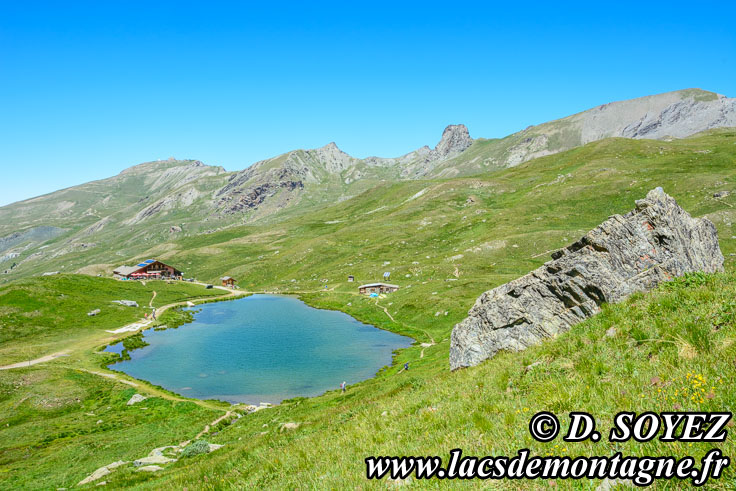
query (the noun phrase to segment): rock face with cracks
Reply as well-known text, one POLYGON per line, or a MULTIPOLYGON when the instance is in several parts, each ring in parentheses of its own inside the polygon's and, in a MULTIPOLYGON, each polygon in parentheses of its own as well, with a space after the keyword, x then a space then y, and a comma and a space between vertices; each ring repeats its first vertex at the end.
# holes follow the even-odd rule
POLYGON ((482 294, 471 309, 467 318, 454 327, 451 338, 450 369, 473 366, 493 356, 500 350, 519 351, 565 331, 575 324, 599 312, 601 303, 617 303, 635 292, 648 290, 660 283, 689 272, 703 271, 709 273, 722 271, 724 258, 720 250, 715 225, 705 218, 693 218, 659 187, 648 193, 645 199, 636 201, 636 208, 625 215, 614 215, 576 242, 552 255, 553 259, 526 275, 482 294))

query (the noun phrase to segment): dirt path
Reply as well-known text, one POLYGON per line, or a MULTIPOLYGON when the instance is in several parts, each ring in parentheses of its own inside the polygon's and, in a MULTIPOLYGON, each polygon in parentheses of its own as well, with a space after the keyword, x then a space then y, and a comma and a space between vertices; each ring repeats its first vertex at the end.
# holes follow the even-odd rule
POLYGON ((3 366, 0 366, 0 370, 4 370, 17 368, 21 368, 33 365, 50 361, 60 357, 68 356, 68 352, 67 350, 55 353, 48 355, 32 360, 25 361, 3 366))
MULTIPOLYGON (((411 328, 421 331, 430 339, 430 343, 421 343, 422 349, 420 354, 420 358, 424 358, 424 349, 428 347, 432 346, 436 344, 434 339, 426 330, 415 327, 411 328)), ((397 322, 388 311, 386 307, 381 306, 378 302, 378 297, 375 300, 375 305, 383 310, 386 314, 393 322, 397 322)), ((406 327, 411 327, 410 325, 406 327)))
MULTIPOLYGON (((173 449, 173 452, 181 452, 193 441, 197 441, 204 435, 210 432, 211 428, 215 426, 223 420, 233 415, 232 411, 219 408, 211 408, 227 412, 206 425, 194 438, 170 445, 160 446, 150 451, 145 458, 156 457, 167 457, 163 452, 169 449, 173 449)), ((124 461, 120 460, 102 468, 98 469, 80 482, 77 486, 81 486, 87 484, 97 481, 109 474, 111 470, 115 469, 123 465, 130 465, 131 461, 124 461), (101 469, 104 472, 100 473, 101 469)), ((210 445, 208 453, 222 447, 224 445, 210 445)), ((114 378, 102 373, 85 370, 85 371, 109 378, 114 378)), ((163 463, 174 462, 180 458, 176 454, 172 460, 163 463)), ((105 485, 104 481, 96 485, 105 485)), ((242 416, 236 413, 238 419, 242 416)), ((119 381, 126 382, 124 380, 119 381)))
POLYGON ((382 306, 378 303, 378 298, 376 298, 375 303, 375 305, 382 309, 390 319, 394 322, 396 322, 395 320, 390 313, 389 313, 387 308, 382 306))
POLYGON ((180 397, 157 388, 148 386, 146 383, 140 381, 136 382, 123 378, 124 376, 115 372, 102 372, 73 366, 69 369, 78 370, 128 385, 137 388, 142 393, 150 397, 158 397, 172 401, 181 402, 192 402, 200 406, 211 410, 220 411, 228 411, 223 408, 204 400, 190 398, 180 397))
POLYGON ((227 411, 226 413, 205 426, 205 428, 194 437, 195 441, 199 439, 203 434, 209 433, 210 429, 218 424, 218 423, 232 415, 232 411, 227 411))
POLYGON ((153 302, 157 295, 157 292, 155 291, 153 291, 153 294, 151 299, 149 303, 149 307, 152 308, 153 308, 153 302))

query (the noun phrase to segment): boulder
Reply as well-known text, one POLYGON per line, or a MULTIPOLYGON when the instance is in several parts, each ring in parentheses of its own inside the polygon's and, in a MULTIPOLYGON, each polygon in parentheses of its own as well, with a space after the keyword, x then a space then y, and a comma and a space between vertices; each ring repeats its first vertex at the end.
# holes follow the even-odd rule
POLYGON ((111 473, 110 469, 106 465, 94 471, 91 475, 90 475, 78 483, 78 487, 95 481, 111 473))
POLYGON ((129 463, 125 461, 117 461, 97 469, 90 475, 78 483, 78 487, 95 481, 105 476, 110 474, 112 470, 120 466, 129 463))
POLYGON ((100 309, 95 309, 87 313, 88 316, 94 316, 98 315, 101 311, 100 309))
POLYGON ((140 394, 134 394, 129 400, 127 403, 128 406, 131 406, 146 399, 146 397, 140 394))
POLYGON ((150 452, 148 456, 163 456, 165 451, 167 450, 171 450, 175 451, 180 447, 176 445, 168 445, 170 446, 159 447, 154 449, 150 452))
POLYGON ((153 456, 148 456, 134 461, 134 466, 138 467, 146 465, 161 464, 165 464, 176 461, 176 459, 169 458, 163 455, 151 455, 153 456))
POLYGON ((116 301, 112 301, 112 303, 116 303, 124 306, 133 307, 137 307, 139 306, 136 301, 124 300, 114 300, 116 301))
POLYGON ((138 471, 149 472, 154 472, 158 471, 163 470, 163 468, 157 465, 149 465, 147 466, 140 467, 136 470, 138 471))
POLYGON ((553 259, 531 273, 482 294, 471 309, 467 318, 454 327, 451 335, 450 362, 451 369, 476 365, 501 350, 518 351, 566 331, 573 325, 599 312, 601 303, 617 303, 635 292, 648 290, 660 283, 689 272, 701 271, 709 273, 722 271, 724 258, 720 250, 715 225, 705 218, 693 218, 659 187, 648 193, 645 199, 637 200, 635 209, 625 215, 614 215, 576 242, 552 255, 553 259))

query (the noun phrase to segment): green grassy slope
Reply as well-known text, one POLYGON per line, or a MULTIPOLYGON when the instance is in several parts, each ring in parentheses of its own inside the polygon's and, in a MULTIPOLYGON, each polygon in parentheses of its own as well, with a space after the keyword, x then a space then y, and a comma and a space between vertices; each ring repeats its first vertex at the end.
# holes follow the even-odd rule
MULTIPOLYGON (((555 447, 530 442, 526 427, 530 413, 544 409, 560 412, 587 409, 604 421, 618 409, 731 408, 735 402, 731 372, 734 332, 731 298, 736 291, 733 269, 735 197, 713 198, 714 191, 735 190, 736 131, 724 130, 674 142, 606 140, 490 174, 461 178, 381 184, 349 200, 298 217, 286 215, 279 223, 236 227, 209 234, 172 240, 140 254, 148 256, 152 250, 165 251, 167 260, 200 279, 212 281, 226 273, 237 278, 244 289, 295 292, 312 305, 343 310, 361 320, 435 344, 427 347, 416 345, 399 353, 396 363, 411 362, 411 371, 399 374, 397 365, 350 389, 346 396, 333 391, 319 398, 293 401, 243 418, 208 439, 227 446, 213 454, 171 464, 161 475, 144 475, 125 468, 106 478, 111 484, 150 487, 352 487, 363 484, 363 457, 373 454, 446 454, 456 445, 473 454, 509 454, 528 443, 535 453, 610 454, 607 444, 555 447), (614 213, 628 212, 638 198, 660 185, 694 216, 708 216, 717 226, 729 273, 710 277, 694 276, 617 306, 605 307, 604 313, 555 340, 520 354, 503 354, 475 368, 450 373, 448 363, 449 334, 481 292, 528 272, 548 259, 550 252, 566 245, 614 213), (378 279, 385 270, 402 289, 378 301, 357 295, 357 284, 378 279), (695 373, 703 401, 681 397, 686 386, 691 398, 695 373), (280 423, 302 423, 296 431, 280 431, 280 423), (608 338, 603 333, 614 325, 617 335, 608 338), (347 283, 347 274, 355 274, 357 283, 347 283), (543 362, 528 372, 525 367, 536 361, 543 362)), ((7 405, 0 413, 0 432, 13 430, 13 407, 35 389, 33 383, 21 384, 25 371, 2 374, 7 405)), ((117 460, 120 453, 109 447, 97 460, 86 460, 75 476, 63 474, 61 462, 47 468, 54 474, 44 482, 67 487, 102 465, 117 460)), ((36 483, 37 476, 19 477, 34 464, 34 456, 20 463, 17 453, 0 464, 0 473, 17 485, 36 483)), ((701 453, 705 448, 651 443, 621 447, 628 454, 701 453)), ((34 370, 70 369, 99 365, 90 351, 34 370)), ((162 431, 155 436, 163 441, 166 425, 178 421, 170 408, 160 414, 162 431)), ((51 420, 39 419, 39 439, 55 434, 51 420)), ((98 377, 91 387, 113 383, 98 377)), ((72 394, 77 384, 60 390, 72 394)), ((728 441, 724 452, 734 452, 728 441)))
POLYGON ((133 406, 126 406, 127 401, 138 389, 73 368, 54 365, 0 372, 0 486, 4 489, 54 489, 58 487, 71 487, 98 468, 119 460, 128 461, 146 456, 153 448, 176 444, 190 438, 218 415, 216 411, 202 407, 192 402, 178 402, 155 397, 133 406))
POLYGON ((78 275, 60 275, 22 280, 0 288, 0 366, 64 350, 69 354, 50 363, 9 370, 0 370, 0 485, 3 489, 54 488, 63 485, 72 486, 98 468, 119 460, 130 460, 146 456, 153 448, 175 444, 192 437, 208 423, 221 414, 220 404, 187 401, 150 386, 113 375, 102 367, 116 356, 95 352, 107 344, 130 334, 114 335, 105 332, 141 318, 153 298, 153 307, 194 299, 211 299, 224 294, 221 290, 207 290, 200 285, 154 281, 145 284, 78 275), (127 407, 127 402, 135 392, 153 396, 142 403, 127 407), (124 307, 110 302, 118 299, 135 300, 140 308, 124 307), (89 317, 85 314, 97 307, 102 311, 97 316, 89 317))

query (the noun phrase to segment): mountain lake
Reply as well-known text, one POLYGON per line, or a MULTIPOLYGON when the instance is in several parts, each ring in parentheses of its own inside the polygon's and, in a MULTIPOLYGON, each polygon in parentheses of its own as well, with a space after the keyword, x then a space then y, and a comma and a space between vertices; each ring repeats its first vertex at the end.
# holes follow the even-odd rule
MULTIPOLYGON (((289 398, 315 396, 339 387, 344 380, 348 385, 373 377, 380 368, 391 364, 394 351, 412 345, 412 339, 362 323, 342 312, 316 309, 293 297, 258 294, 235 300, 210 303, 184 309, 194 311, 194 321, 174 329, 157 330, 149 329, 144 332, 145 347, 129 351, 131 359, 111 364, 110 368, 192 398, 221 400, 233 403, 257 404, 264 402, 275 404, 289 398)), ((123 347, 121 342, 107 347, 106 351, 120 353, 123 347)))

